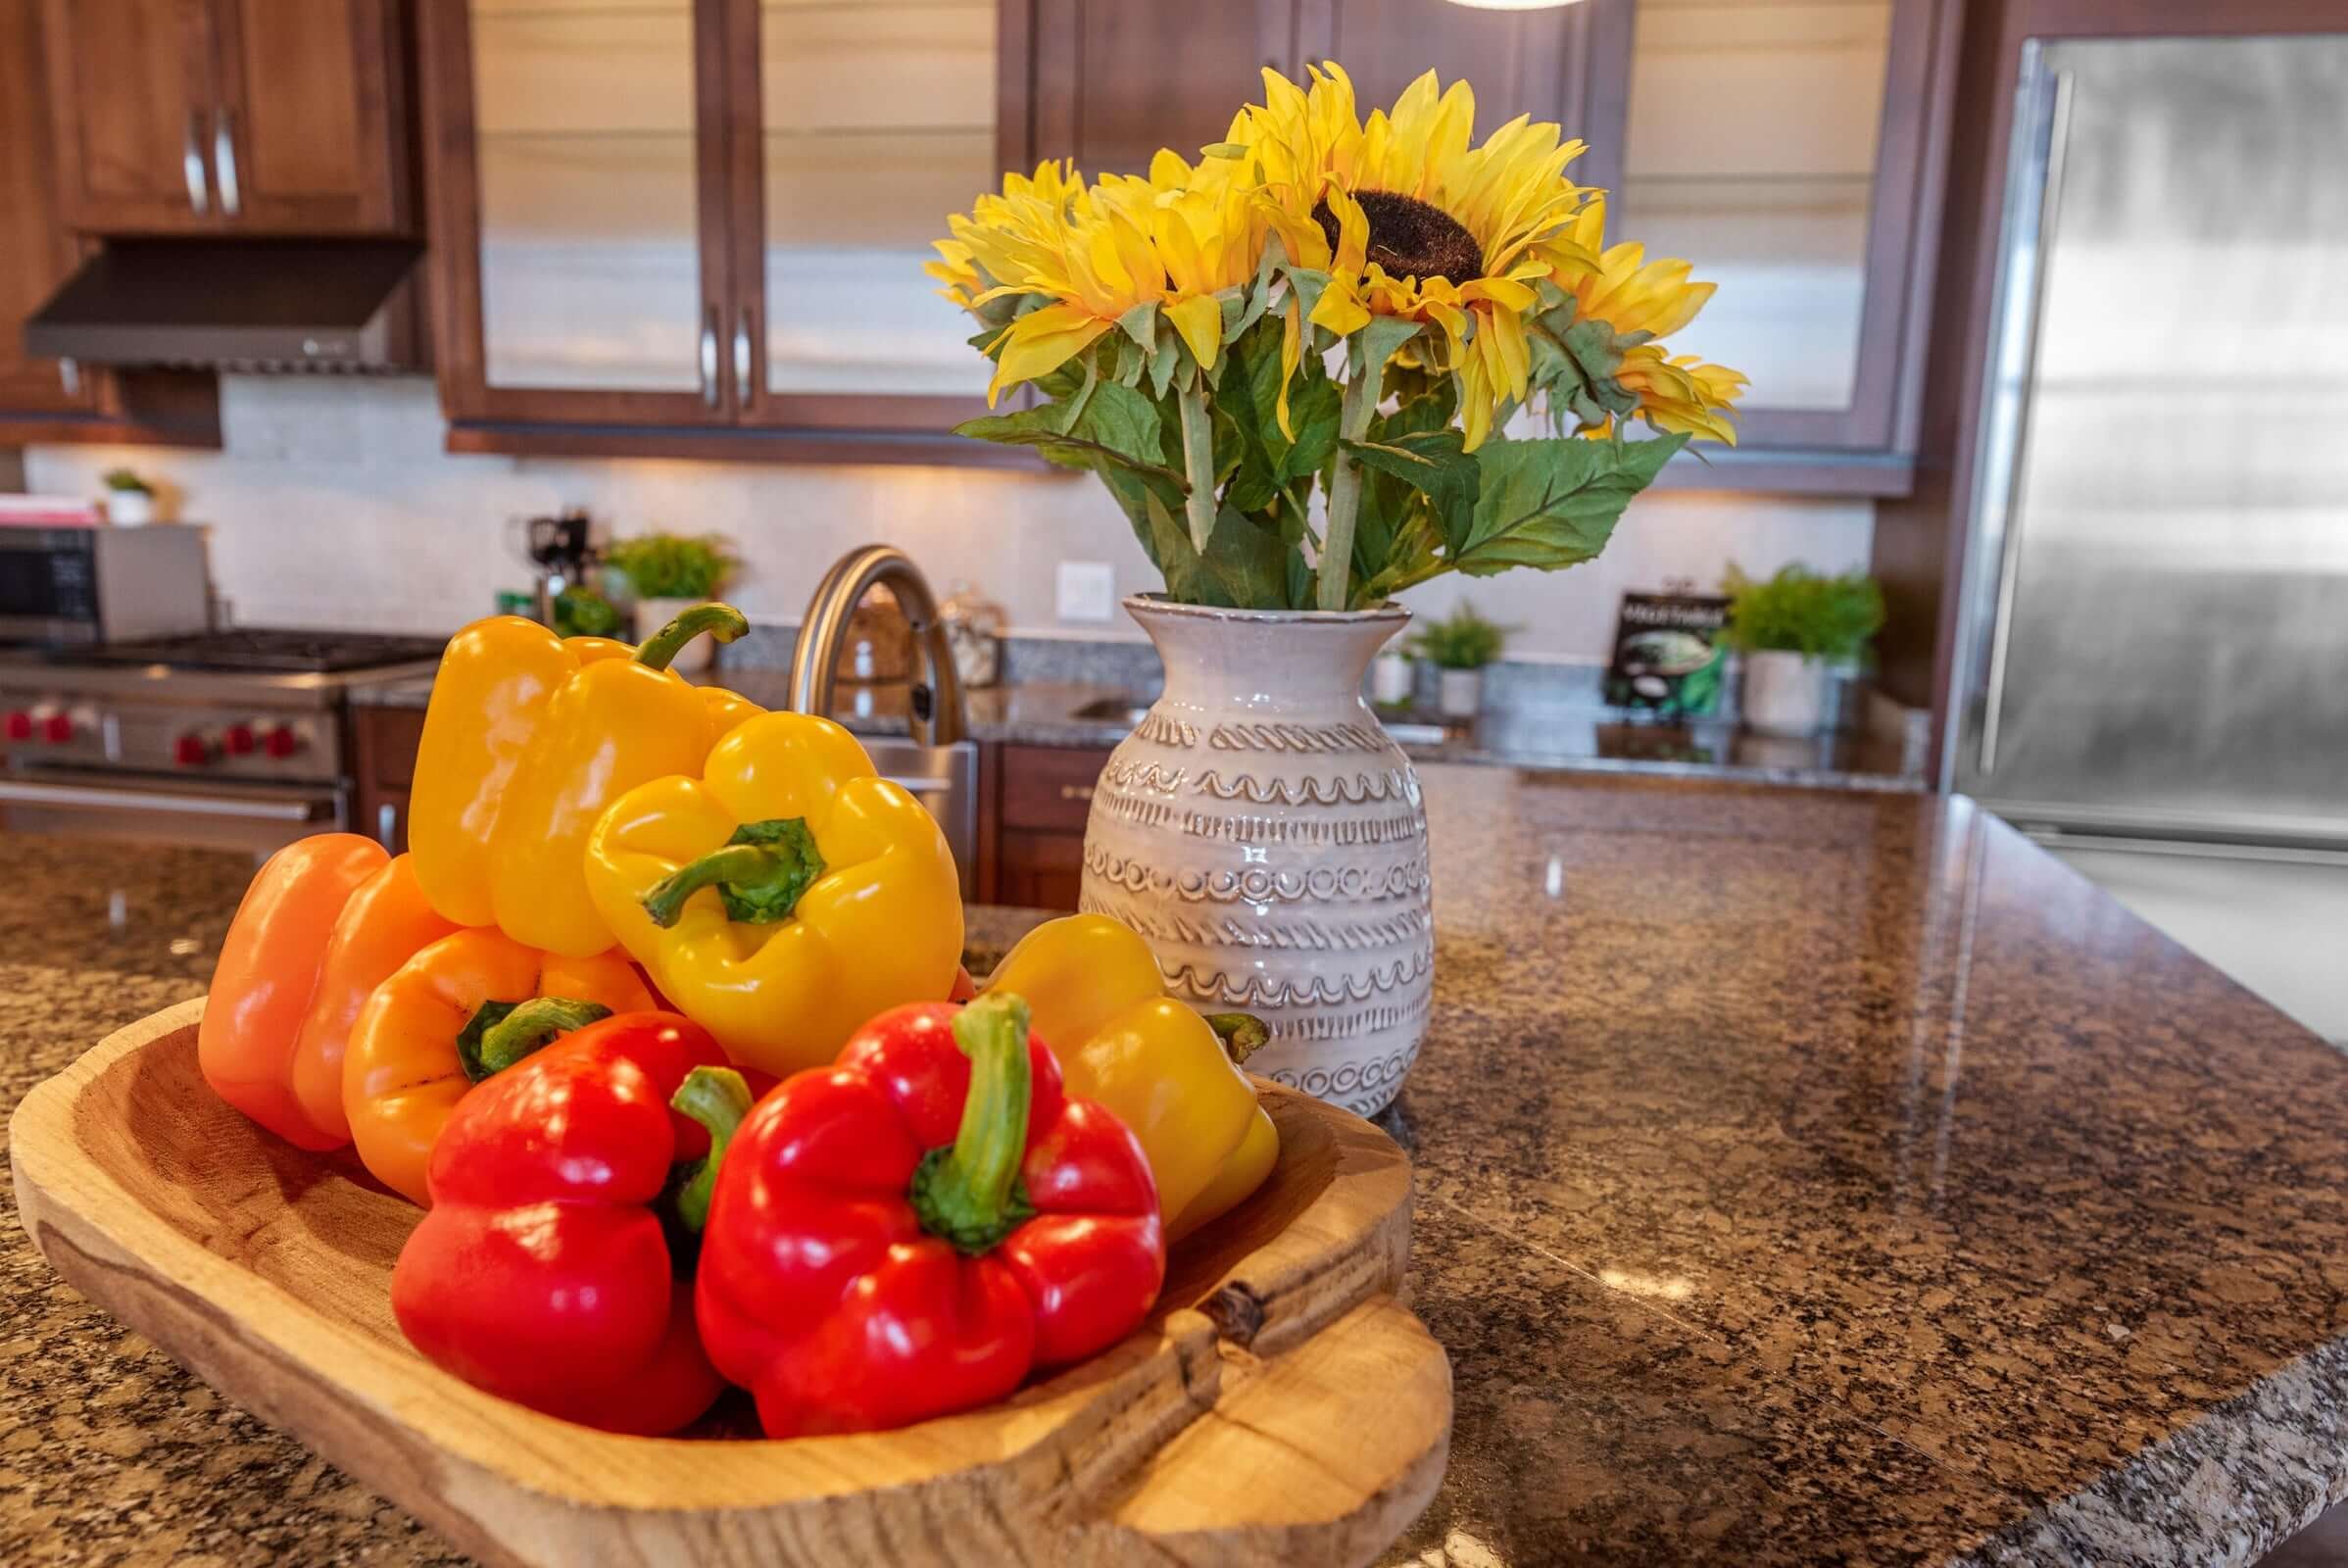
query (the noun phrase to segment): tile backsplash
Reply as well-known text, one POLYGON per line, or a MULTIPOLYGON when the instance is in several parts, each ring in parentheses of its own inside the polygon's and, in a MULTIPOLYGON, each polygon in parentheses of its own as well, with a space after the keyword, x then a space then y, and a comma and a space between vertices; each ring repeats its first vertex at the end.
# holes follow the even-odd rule
MULTIPOLYGON (((435 388, 423 378, 227 377, 223 386, 224 451, 203 454, 91 447, 34 447, 25 456, 27 489, 93 496, 106 469, 126 464, 177 493, 180 517, 210 525, 216 585, 241 621, 443 631, 491 609, 497 589, 527 584, 517 519, 581 506, 613 534, 660 528, 728 535, 746 563, 732 599, 759 621, 797 621, 824 569, 845 550, 878 538, 905 548, 943 594, 967 579, 1001 602, 1023 635, 1139 638, 1128 621, 1062 621, 1054 612, 1055 564, 1067 559, 1110 564, 1119 595, 1157 586, 1119 511, 1088 476, 987 468, 719 465, 663 460, 572 461, 446 454, 435 388)), ((1407 596, 1414 611, 1441 614, 1465 593, 1488 614, 1518 627, 1512 657, 1581 662, 1606 657, 1620 593, 1683 577, 1709 587, 1732 560, 1760 574, 1795 559, 1827 570, 1866 564, 1874 514, 1868 501, 1678 492, 1637 501, 1603 559, 1563 573, 1431 583, 1407 596)))

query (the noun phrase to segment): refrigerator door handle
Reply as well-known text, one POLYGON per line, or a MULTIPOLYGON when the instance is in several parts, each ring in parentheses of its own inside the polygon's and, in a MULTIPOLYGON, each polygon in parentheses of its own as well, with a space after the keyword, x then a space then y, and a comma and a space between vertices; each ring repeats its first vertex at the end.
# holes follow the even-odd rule
MULTIPOLYGON (((2051 97, 2044 114, 2044 136, 2035 156, 2040 187, 2028 250, 2016 249, 2016 275, 2009 280, 2010 296, 2027 315, 2016 333, 2002 334, 2007 345, 1996 374, 2018 386, 2028 386, 2034 372, 2048 271, 2046 255, 2060 210, 2075 81, 2071 71, 2051 72, 2051 97)), ((1994 774, 2023 532, 2019 503, 2028 426, 2028 409, 2022 407, 2004 440, 2002 490, 2003 528, 1987 665, 1979 768, 1984 779, 1994 774)))

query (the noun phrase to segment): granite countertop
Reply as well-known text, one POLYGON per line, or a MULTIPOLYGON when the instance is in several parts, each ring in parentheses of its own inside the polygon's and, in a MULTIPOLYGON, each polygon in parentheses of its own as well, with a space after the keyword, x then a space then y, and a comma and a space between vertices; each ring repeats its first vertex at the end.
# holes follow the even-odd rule
MULTIPOLYGON (((1386 711, 1382 716, 1416 762, 1461 762, 1553 771, 1695 778, 1832 789, 1914 792, 1924 789, 1920 760, 1907 747, 1883 736, 1854 733, 1789 740, 1749 732, 1731 720, 1641 723, 1619 710, 1585 702, 1510 701, 1494 705, 1471 721, 1446 720, 1432 710, 1386 711)), ((1150 697, 1119 685, 1074 680, 1037 680, 965 691, 965 715, 970 736, 983 742, 1068 747, 1111 747, 1126 738, 1150 697)), ((859 735, 901 735, 908 731, 905 686, 837 687, 834 717, 859 735)), ((718 669, 708 676, 771 709, 790 706, 786 672, 769 668, 718 669)), ((364 706, 423 707, 432 685, 423 678, 355 687, 351 700, 364 706)))
MULTIPOLYGON (((1563 1563, 2191 1565, 2252 1561, 2348 1488, 2348 1060, 2163 938, 1966 801, 1431 766, 1424 769, 1437 889, 1438 987, 1427 1048, 1387 1123, 1416 1158, 1411 1302, 1451 1355, 1457 1408, 1447 1475, 1430 1510, 1383 1560, 1443 1568, 1563 1563)), ((448 1564, 460 1561, 407 1516, 223 1401, 57 1281, 11 1223, 0 1249, 0 1562, 448 1564)), ((235 857, 1 837, 0 1080, 8 1102, 120 1023, 197 991, 247 868, 235 857)), ((1001 945, 1037 916, 980 911, 979 944, 1001 945)))

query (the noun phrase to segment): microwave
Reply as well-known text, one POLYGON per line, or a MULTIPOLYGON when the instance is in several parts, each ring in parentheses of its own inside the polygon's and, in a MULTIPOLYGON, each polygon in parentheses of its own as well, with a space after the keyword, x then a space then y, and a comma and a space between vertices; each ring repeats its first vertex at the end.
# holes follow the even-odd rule
POLYGON ((204 631, 210 623, 210 596, 204 529, 169 524, 138 527, 0 527, 0 642, 79 645, 204 631))

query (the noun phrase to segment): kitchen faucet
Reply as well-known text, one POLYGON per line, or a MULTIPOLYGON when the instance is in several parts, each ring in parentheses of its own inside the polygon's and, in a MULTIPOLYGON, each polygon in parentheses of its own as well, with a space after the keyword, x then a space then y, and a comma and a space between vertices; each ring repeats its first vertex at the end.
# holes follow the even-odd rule
POLYGON ((870 586, 883 581, 890 586, 915 637, 924 670, 909 690, 908 712, 912 738, 917 745, 946 748, 963 739, 965 728, 962 695, 954 660, 931 589, 911 559, 895 547, 875 543, 853 550, 835 564, 814 592, 800 629, 789 675, 791 708, 801 712, 828 715, 832 709, 835 666, 855 609, 870 586))

